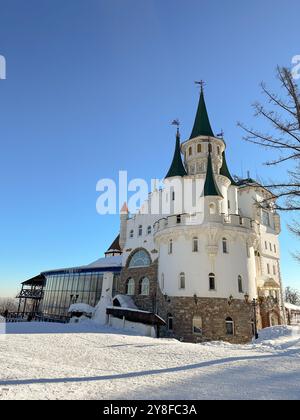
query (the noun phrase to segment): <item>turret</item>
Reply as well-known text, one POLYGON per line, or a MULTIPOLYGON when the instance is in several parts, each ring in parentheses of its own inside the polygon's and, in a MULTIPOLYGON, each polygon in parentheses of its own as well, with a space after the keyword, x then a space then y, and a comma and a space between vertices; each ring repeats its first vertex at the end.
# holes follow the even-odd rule
POLYGON ((119 242, 121 250, 123 250, 124 247, 126 242, 127 236, 127 228, 128 212, 129 214, 128 208, 126 203, 124 203, 122 208, 120 212, 120 235, 119 242))

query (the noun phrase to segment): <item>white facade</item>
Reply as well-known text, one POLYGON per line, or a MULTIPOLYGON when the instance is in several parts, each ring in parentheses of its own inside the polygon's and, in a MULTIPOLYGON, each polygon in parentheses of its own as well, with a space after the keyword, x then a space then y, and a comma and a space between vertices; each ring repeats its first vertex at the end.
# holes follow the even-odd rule
POLYGON ((247 180, 236 183, 231 177, 228 170, 224 172, 224 154, 226 147, 224 140, 213 136, 200 135, 181 144, 181 152, 184 157, 184 164, 187 174, 166 179, 165 183, 174 182, 174 188, 151 192, 147 202, 142 206, 141 213, 131 218, 121 215, 121 229, 123 245, 122 266, 128 266, 128 258, 138 249, 142 248, 148 251, 152 262, 158 258, 158 283, 163 294, 170 296, 234 299, 242 300, 270 296, 275 298, 283 309, 280 270, 280 250, 278 236, 280 232, 280 222, 278 214, 272 209, 272 201, 276 199, 255 181, 247 180), (209 175, 208 164, 211 158, 213 175, 219 194, 204 194, 204 185, 209 175), (185 193, 190 198, 192 189, 188 187, 194 181, 198 182, 193 201, 186 200, 185 193), (154 202, 158 211, 154 214, 147 214, 154 202), (268 205, 257 205, 268 198, 268 205))

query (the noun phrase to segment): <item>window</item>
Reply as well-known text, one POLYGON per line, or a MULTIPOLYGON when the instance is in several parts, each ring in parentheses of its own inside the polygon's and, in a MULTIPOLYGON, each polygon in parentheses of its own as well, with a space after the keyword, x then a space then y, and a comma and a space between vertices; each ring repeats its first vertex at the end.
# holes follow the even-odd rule
POLYGON ((147 252, 143 250, 138 250, 130 257, 129 268, 136 267, 148 266, 151 264, 151 260, 147 252))
POLYGON ((202 326, 202 318, 199 316, 194 316, 193 321, 193 334, 202 336, 202 331, 203 333, 202 326))
POLYGON ((146 277, 145 277, 141 279, 140 284, 140 295, 144 296, 148 296, 150 293, 150 282, 148 278, 146 277))
POLYGON ((167 325, 168 331, 173 331, 173 318, 172 314, 169 313, 167 316, 167 325))
POLYGON ((179 286, 180 289, 185 289, 185 273, 181 272, 183 273, 180 273, 179 286))
POLYGON ((161 277, 161 290, 164 290, 165 286, 164 272, 163 274, 162 272, 161 277))
POLYGON ((274 264, 273 267, 273 274, 276 275, 276 268, 274 264))
POLYGON ((190 157, 192 154, 192 147, 190 146, 188 150, 190 150, 188 152, 190 157))
POLYGON ((142 225, 139 225, 138 231, 138 235, 141 236, 142 236, 142 225))
POLYGON ((248 243, 246 243, 246 254, 249 259, 250 257, 250 248, 248 243))
POLYGON ((133 278, 129 278, 127 281, 126 289, 126 293, 127 295, 131 295, 131 296, 135 294, 135 282, 133 278))
POLYGON ((269 247, 271 252, 272 252, 272 245, 273 244, 269 243, 269 247))
POLYGON ((230 203, 230 200, 228 200, 228 207, 229 211, 231 207, 230 203))
POLYGON ((199 238, 195 237, 193 239, 193 252, 198 252, 198 239, 199 238))
POLYGON ((222 240, 223 253, 226 254, 228 253, 228 249, 227 240, 228 239, 224 238, 222 240))
POLYGON ((215 203, 210 203, 209 206, 209 211, 211 215, 214 214, 216 214, 216 208, 215 203))
POLYGON ((172 201, 175 201, 175 193, 176 192, 172 191, 172 201))
POLYGON ((210 273, 209 276, 209 290, 211 291, 215 290, 215 277, 214 273, 210 273))
POLYGON ((134 231, 132 230, 130 230, 129 237, 132 238, 133 238, 134 234, 134 231))
POLYGON ((228 317, 225 322, 226 326, 226 334, 232 336, 234 335, 234 323, 232 319, 233 318, 228 317))
POLYGON ((151 234, 151 229, 152 231, 150 224, 147 228, 147 233, 148 235, 151 234))
POLYGON ((202 151, 201 143, 200 145, 198 142, 197 147, 197 153, 201 153, 202 151))
POLYGON ((270 274, 270 266, 271 265, 267 264, 267 273, 270 274))
POLYGON ((239 274, 238 279, 238 289, 239 293, 243 293, 243 285, 242 278, 239 274))
POLYGON ((180 224, 181 222, 181 215, 177 215, 177 224, 180 224))
POLYGON ((169 241, 168 249, 168 253, 171 254, 173 253, 173 242, 171 238, 169 241))
POLYGON ((268 249, 267 242, 266 240, 265 242, 265 249, 267 250, 268 249))
POLYGON ((270 217, 268 212, 264 210, 262 212, 262 223, 266 226, 270 226, 270 217))
POLYGON ((274 246, 274 253, 278 252, 277 251, 275 243, 274 246))

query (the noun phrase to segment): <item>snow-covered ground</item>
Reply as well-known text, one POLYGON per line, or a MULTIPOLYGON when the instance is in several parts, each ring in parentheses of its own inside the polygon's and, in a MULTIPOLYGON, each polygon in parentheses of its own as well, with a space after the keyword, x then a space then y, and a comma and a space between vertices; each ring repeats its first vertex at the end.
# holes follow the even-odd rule
POLYGON ((0 399, 300 399, 300 329, 295 327, 274 327, 260 332, 260 338, 257 343, 246 345, 232 345, 224 343, 190 344, 167 339, 156 339, 125 334, 121 332, 91 324, 84 325, 72 324, 66 325, 34 323, 8 324, 8 334, 0 339, 0 399))

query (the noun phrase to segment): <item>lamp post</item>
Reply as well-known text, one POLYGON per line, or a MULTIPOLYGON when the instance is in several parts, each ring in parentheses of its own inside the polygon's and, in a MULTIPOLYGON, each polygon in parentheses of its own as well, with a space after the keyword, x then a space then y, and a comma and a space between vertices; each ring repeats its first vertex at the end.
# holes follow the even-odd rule
POLYGON ((257 324, 257 315, 256 310, 258 303, 257 299, 254 298, 252 302, 252 304, 254 312, 254 331, 255 339, 257 340, 259 336, 258 337, 257 324))

